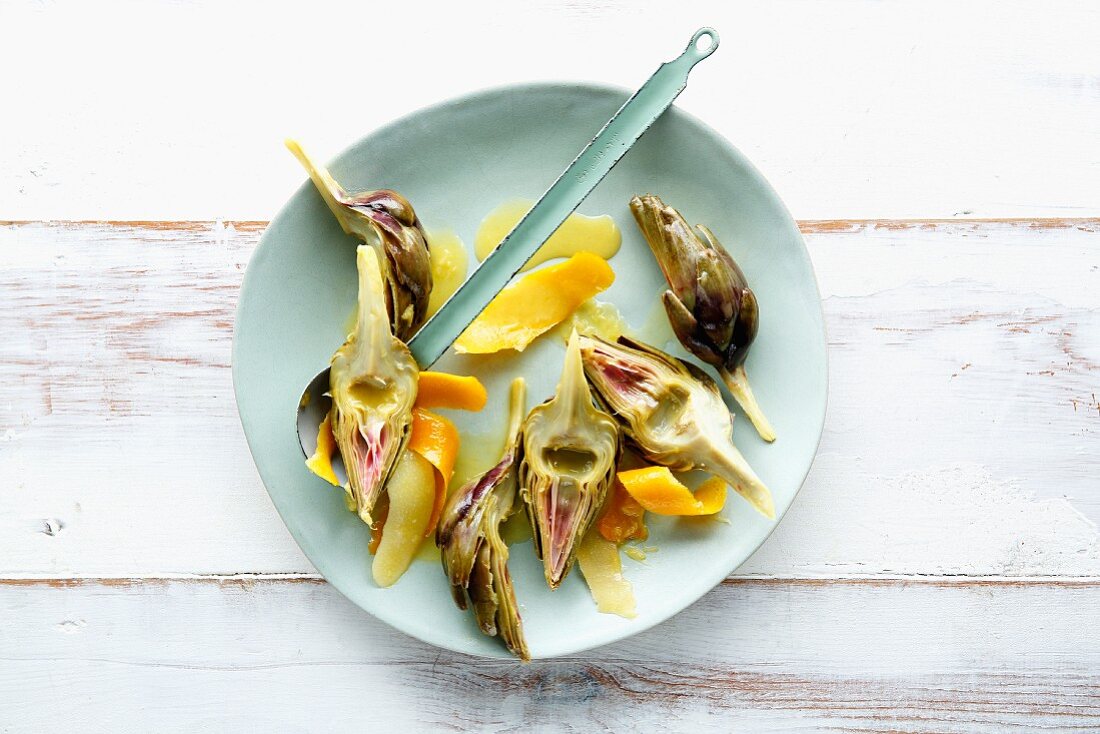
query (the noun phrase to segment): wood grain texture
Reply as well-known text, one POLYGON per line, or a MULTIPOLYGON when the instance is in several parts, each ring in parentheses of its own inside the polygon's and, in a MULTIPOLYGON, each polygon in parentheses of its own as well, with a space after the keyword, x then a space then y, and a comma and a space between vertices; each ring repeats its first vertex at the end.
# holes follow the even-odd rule
POLYGON ((1100 729, 1100 609, 1097 583, 1032 585, 888 582, 815 583, 755 580, 724 584, 672 620, 627 641, 578 657, 522 664, 474 659, 436 649, 395 632, 353 606, 326 584, 150 582, 130 587, 90 584, 55 588, 38 583, 0 586, 0 616, 10 621, 0 639, 0 690, 19 690, 18 697, 0 696, 0 727, 25 730, 129 731, 231 729, 250 731, 308 731, 385 726, 387 730, 518 731, 631 731, 660 722, 671 731, 766 731, 955 732, 1024 730, 1079 731, 1100 729))
POLYGON ((32 218, 197 219, 270 217, 304 177, 279 142, 288 135, 300 136, 323 159, 400 115, 474 89, 533 80, 580 79, 636 88, 660 62, 674 57, 696 28, 711 24, 723 34, 719 53, 695 70, 679 105, 706 121, 744 151, 776 187, 797 218, 1100 215, 1100 136, 1095 135, 1100 109, 1100 6, 1071 0, 950 2, 798 1, 645 0, 421 2, 387 7, 384 32, 369 34, 370 58, 391 60, 394 77, 349 95, 345 71, 359 63, 364 43, 360 2, 338 0, 274 14, 264 2, 115 3, 109 6, 25 0, 0 6, 0 26, 15 29, 0 47, 0 68, 19 70, 19 83, 5 90, 0 139, 18 143, 0 146, 0 217, 32 218))
MULTIPOLYGON (((1100 498, 1096 478, 1100 473, 1100 220, 1059 220, 967 222, 807 222, 804 228, 823 292, 831 361, 830 407, 820 454, 800 496, 770 540, 737 572, 740 576, 802 578, 969 575, 1005 578, 1100 577, 1100 498)), ((127 577, 220 574, 312 574, 312 570, 275 514, 251 463, 236 416, 229 375, 233 312, 243 270, 263 223, 82 223, 0 224, 0 310, 6 317, 0 348, 0 475, 10 482, 0 494, 0 577, 127 577)))

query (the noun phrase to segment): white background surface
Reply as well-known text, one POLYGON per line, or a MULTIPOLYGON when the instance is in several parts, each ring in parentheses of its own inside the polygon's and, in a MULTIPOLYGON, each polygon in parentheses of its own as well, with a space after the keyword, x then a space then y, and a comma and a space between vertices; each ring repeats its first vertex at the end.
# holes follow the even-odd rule
POLYGON ((9 3, 0 5, 0 221, 0 411, 0 730, 327 730, 352 726, 474 730, 716 729, 1001 730, 1009 724, 1075 731, 1100 725, 1100 240, 1100 10, 1086 4, 835 2, 817 3, 314 4, 293 10, 257 3, 9 3), (533 79, 587 79, 635 87, 701 24, 721 31, 722 49, 696 70, 680 104, 732 139, 769 177, 803 226, 822 288, 830 341, 830 409, 820 454, 804 490, 769 542, 728 581, 686 612, 638 638, 579 657, 525 666, 478 661, 429 648, 370 619, 318 580, 276 515, 251 465, 233 405, 228 366, 235 293, 261 224, 303 179, 280 139, 293 133, 326 157, 391 118, 471 89, 533 79))

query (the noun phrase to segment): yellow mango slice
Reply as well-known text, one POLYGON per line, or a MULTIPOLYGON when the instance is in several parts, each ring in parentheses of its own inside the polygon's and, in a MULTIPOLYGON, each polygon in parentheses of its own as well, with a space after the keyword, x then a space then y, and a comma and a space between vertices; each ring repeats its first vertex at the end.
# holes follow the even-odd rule
POLYGON ((623 577, 621 561, 617 544, 607 540, 597 532, 588 532, 577 549, 577 562, 587 584, 600 612, 614 614, 627 618, 636 617, 636 605, 631 584, 623 577))
POLYGON ((435 469, 430 462, 415 451, 405 451, 399 459, 387 484, 389 507, 384 529, 373 560, 372 571, 375 582, 382 587, 391 586, 403 575, 417 553, 430 521, 435 503, 437 489, 435 469))
POLYGON ((649 533, 644 520, 645 508, 627 492, 620 481, 615 480, 613 484, 603 513, 597 522, 597 530, 604 539, 619 544, 629 540, 646 540, 649 533))
POLYGON ((715 514, 723 508, 726 500, 726 484, 719 478, 712 478, 703 483, 694 493, 676 479, 667 467, 650 466, 619 472, 617 476, 625 489, 647 511, 662 515, 693 516, 715 514))
POLYGON ((486 389, 475 376, 461 376, 438 372, 422 371, 419 375, 418 391, 415 404, 419 408, 444 408, 479 411, 485 407, 488 398, 486 389))
MULTIPOLYGON (((573 212, 522 268, 524 272, 553 258, 566 257, 582 251, 592 252, 608 260, 617 253, 621 245, 621 233, 611 216, 605 215, 593 217, 573 212)), ((486 216, 482 222, 475 236, 475 253, 479 261, 483 261, 525 215, 531 210, 535 202, 523 198, 504 202, 486 216)))
POLYGON ((458 353, 487 354, 510 348, 521 351, 537 337, 570 316, 583 302, 609 287, 614 280, 614 272, 603 258, 584 251, 559 264, 549 266, 529 274, 500 292, 453 345, 458 353))
POLYGON ((335 438, 331 429, 330 416, 326 415, 319 427, 316 450, 306 461, 307 468, 318 476, 336 486, 340 486, 333 469, 331 459, 336 449, 335 438))

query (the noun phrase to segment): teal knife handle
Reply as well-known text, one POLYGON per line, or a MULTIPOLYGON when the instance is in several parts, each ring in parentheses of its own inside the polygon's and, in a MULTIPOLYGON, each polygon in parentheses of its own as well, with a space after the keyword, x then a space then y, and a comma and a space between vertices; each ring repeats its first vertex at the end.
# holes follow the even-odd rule
POLYGON ((672 103, 686 86, 689 72, 700 61, 708 57, 719 45, 719 35, 712 28, 702 28, 693 35, 684 52, 674 60, 663 64, 618 111, 546 192, 535 206, 512 230, 467 280, 409 342, 410 351, 420 366, 426 370, 438 359, 577 207, 641 136, 672 103))

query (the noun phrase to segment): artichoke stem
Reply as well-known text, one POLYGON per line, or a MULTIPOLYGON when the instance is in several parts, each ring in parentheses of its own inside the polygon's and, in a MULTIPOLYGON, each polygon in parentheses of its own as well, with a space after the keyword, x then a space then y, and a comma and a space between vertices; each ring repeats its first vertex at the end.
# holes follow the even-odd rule
POLYGON ((517 377, 511 382, 509 394, 509 421, 506 436, 505 451, 513 451, 518 441, 523 421, 526 416, 526 383, 522 377, 517 377))
POLYGON ((382 264, 376 250, 367 245, 358 245, 357 250, 357 262, 361 263, 359 270, 358 313, 356 331, 362 357, 365 361, 361 365, 362 372, 372 375, 385 375, 389 370, 390 356, 386 350, 391 342, 391 327, 388 313, 382 297, 385 287, 384 279, 381 270, 382 264), (373 260, 372 265, 366 266, 367 260, 373 260))
POLYGON ((562 414, 570 417, 570 425, 583 425, 588 413, 591 409, 591 395, 585 375, 580 349, 578 331, 573 327, 568 343, 561 377, 554 399, 562 401, 562 414))
POLYGON ((768 442, 775 442, 776 436, 770 423, 759 406, 749 383, 744 365, 743 364, 730 371, 723 368, 719 370, 721 378, 737 402, 742 408, 761 438, 768 442))
POLYGON ((718 476, 728 484, 760 513, 771 520, 775 519, 774 503, 770 492, 767 487, 754 472, 742 455, 731 441, 724 445, 713 445, 703 464, 704 469, 718 476))
POLYGON ((347 222, 346 215, 342 207, 343 203, 347 198, 347 194, 344 190, 333 178, 327 169, 314 163, 312 159, 307 155, 298 142, 292 139, 285 139, 285 145, 304 167, 326 204, 333 213, 344 232, 349 235, 353 233, 347 222))

